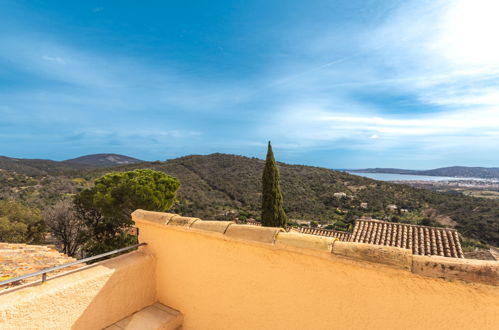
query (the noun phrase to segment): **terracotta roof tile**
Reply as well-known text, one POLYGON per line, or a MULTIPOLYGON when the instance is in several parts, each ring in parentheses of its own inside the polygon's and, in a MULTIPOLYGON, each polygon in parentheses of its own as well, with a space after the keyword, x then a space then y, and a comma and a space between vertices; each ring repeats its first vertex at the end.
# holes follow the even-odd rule
POLYGON ((295 228, 296 231, 308 234, 331 237, 337 238, 342 241, 346 241, 379 245, 391 246, 409 249, 416 255, 434 255, 448 257, 464 258, 457 231, 453 229, 394 223, 377 220, 367 220, 361 219, 356 221, 353 233, 307 227, 295 228))
MULTIPOLYGON (((453 229, 395 223, 371 219, 359 219, 356 222, 352 233, 318 228, 300 227, 291 229, 302 233, 336 238, 342 241, 346 241, 398 247, 412 250, 413 254, 418 255, 432 255, 450 257, 464 258, 457 231, 453 229)), ((257 221, 246 221, 247 224, 258 225, 262 225, 257 221)))
POLYGON ((352 233, 339 231, 331 230, 329 230, 318 228, 302 227, 297 229, 299 232, 307 234, 311 234, 321 236, 331 237, 336 238, 342 241, 349 241, 351 234, 352 233))
POLYGON ((388 222, 377 220, 357 220, 350 240, 353 242, 392 246, 409 249, 416 255, 435 255, 449 257, 464 258, 458 235, 457 231, 453 229, 432 227, 395 223, 388 222))

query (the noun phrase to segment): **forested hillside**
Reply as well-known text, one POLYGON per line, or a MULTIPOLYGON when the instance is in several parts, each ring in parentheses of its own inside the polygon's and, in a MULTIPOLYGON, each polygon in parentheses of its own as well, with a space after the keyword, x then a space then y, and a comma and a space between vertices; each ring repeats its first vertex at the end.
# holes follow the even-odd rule
POLYGON ((65 172, 75 170, 79 170, 88 167, 88 166, 81 164, 72 164, 42 159, 22 159, 0 156, 0 169, 1 169, 27 175, 36 176, 48 174, 53 174, 65 172))
POLYGON ((135 158, 117 154, 93 154, 63 161, 56 161, 44 159, 29 159, 15 158, 0 156, 0 169, 11 171, 21 174, 37 176, 44 175, 59 175, 63 173, 76 172, 83 169, 100 168, 106 168, 123 165, 140 163, 143 161, 135 158))
MULTIPOLYGON (((394 221, 430 225, 454 225, 463 235, 499 247, 499 201, 438 193, 402 185, 376 181, 342 172, 307 166, 279 164, 286 212, 291 219, 305 219, 330 223, 335 229, 348 229, 357 217, 364 215, 394 221)), ((74 193, 90 184, 97 177, 110 171, 149 168, 165 172, 180 179, 181 186, 178 196, 179 201, 173 210, 185 215, 219 219, 234 217, 260 217, 261 178, 264 160, 224 154, 212 154, 205 156, 189 156, 162 162, 150 162, 110 168, 53 171, 49 174, 36 176, 0 170, 0 199, 14 199, 30 206, 40 208, 53 203, 61 196, 74 193)))

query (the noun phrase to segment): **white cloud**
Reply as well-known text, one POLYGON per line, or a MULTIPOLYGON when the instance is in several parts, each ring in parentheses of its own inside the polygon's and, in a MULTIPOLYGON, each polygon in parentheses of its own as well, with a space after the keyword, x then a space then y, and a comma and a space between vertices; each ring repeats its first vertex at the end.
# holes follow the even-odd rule
POLYGON ((308 148, 345 148, 354 149, 358 152, 378 150, 387 152, 393 149, 405 149, 410 153, 418 154, 425 153, 429 150, 439 150, 439 152, 453 152, 472 149, 481 150, 489 148, 489 152, 499 149, 496 142, 499 135, 497 127, 499 120, 499 112, 494 108, 482 108, 478 110, 471 110, 452 111, 448 113, 418 114, 412 116, 394 115, 368 113, 342 112, 311 106, 300 105, 296 108, 289 108, 277 114, 269 120, 270 124, 262 127, 261 136, 278 136, 279 146, 285 149, 308 148))
POLYGON ((392 70, 398 80, 399 88, 418 93, 422 101, 444 105, 450 104, 499 105, 498 98, 493 93, 499 89, 499 43, 495 42, 499 24, 496 15, 499 10, 499 2, 492 0, 449 0, 447 1, 422 1, 407 3, 376 30, 367 32, 365 38, 366 51, 377 57, 381 72, 392 70), (484 92, 484 87, 489 90, 484 92))
POLYGON ((304 62, 285 64, 286 68, 299 67, 304 69, 297 73, 284 73, 272 87, 289 98, 274 107, 275 114, 260 130, 262 136, 279 136, 281 144, 293 148, 335 146, 341 145, 360 152, 374 149, 384 151, 405 147, 413 153, 447 149, 454 152, 468 148, 498 150, 496 139, 499 134, 499 44, 494 39, 499 27, 499 21, 495 17, 499 9, 499 2, 491 0, 478 1, 459 0, 455 1, 422 1, 406 3, 387 17, 378 27, 344 32, 345 38, 337 37, 342 34, 332 27, 332 33, 325 29, 325 34, 302 45, 306 56, 304 62), (381 94, 411 95, 421 107, 393 113, 381 104, 361 103, 351 96, 359 91, 377 91, 381 94), (345 47, 352 56, 340 60, 317 63, 317 59, 330 59, 338 52, 338 43, 345 47))
POLYGON ((66 64, 70 61, 69 60, 61 57, 55 56, 43 55, 42 58, 44 60, 52 62, 56 62, 60 64, 66 64))

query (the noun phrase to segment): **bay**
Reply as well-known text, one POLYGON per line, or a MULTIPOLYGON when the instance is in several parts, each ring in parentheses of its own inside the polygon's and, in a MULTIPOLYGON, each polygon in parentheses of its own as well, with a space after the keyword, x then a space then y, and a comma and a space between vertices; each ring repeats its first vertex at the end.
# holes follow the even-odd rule
POLYGON ((470 178, 449 177, 435 176, 409 175, 407 174, 383 173, 369 173, 351 172, 347 172, 354 175, 366 177, 376 180, 383 181, 451 181, 474 180, 478 180, 480 181, 484 179, 470 178))

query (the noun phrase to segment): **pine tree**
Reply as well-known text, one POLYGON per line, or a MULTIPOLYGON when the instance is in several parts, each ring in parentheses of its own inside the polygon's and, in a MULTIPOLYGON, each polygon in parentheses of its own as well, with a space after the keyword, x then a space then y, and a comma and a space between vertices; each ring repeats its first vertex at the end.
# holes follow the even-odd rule
POLYGON ((262 195, 262 225, 269 227, 285 227, 287 222, 287 217, 283 208, 283 200, 280 187, 279 173, 270 142, 269 140, 265 167, 263 172, 262 183, 263 188, 262 195))

